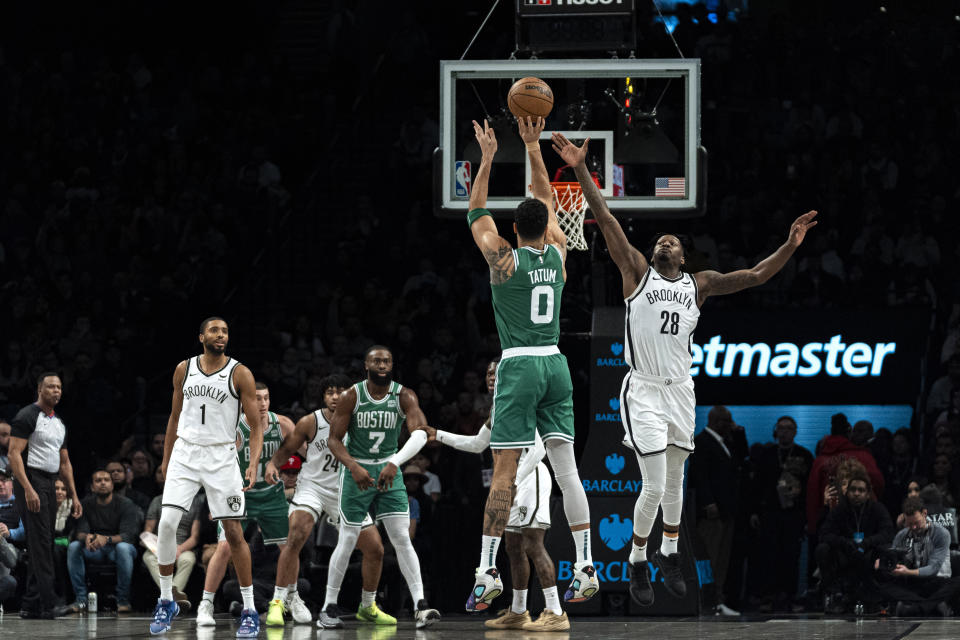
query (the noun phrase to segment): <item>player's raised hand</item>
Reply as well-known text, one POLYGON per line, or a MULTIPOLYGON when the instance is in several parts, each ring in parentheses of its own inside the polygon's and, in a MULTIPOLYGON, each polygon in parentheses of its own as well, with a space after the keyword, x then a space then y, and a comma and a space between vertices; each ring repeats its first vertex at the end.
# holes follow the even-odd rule
POLYGON ((519 134, 525 144, 538 143, 541 134, 545 126, 545 119, 539 116, 534 119, 529 116, 517 118, 519 134))
POLYGON ((498 149, 498 145, 494 131, 489 125, 485 118, 482 128, 474 119, 473 124, 476 138, 481 148, 482 154, 485 159, 492 159, 498 149))
POLYGON ((555 131, 552 135, 552 146, 554 150, 566 163, 572 167, 576 167, 582 165, 585 161, 586 156, 590 139, 588 137, 581 146, 577 146, 571 142, 562 134, 555 131))
POLYGON ((374 480, 367 470, 359 464, 355 463, 350 469, 351 474, 358 487, 362 491, 374 486, 374 480))
POLYGON ((384 466, 377 481, 377 490, 383 492, 392 488, 398 468, 394 463, 389 463, 384 466))
POLYGON ((803 241, 808 230, 817 225, 817 221, 813 220, 816 216, 818 212, 814 209, 797 218, 791 225, 788 241, 793 247, 798 247, 803 241))
POLYGON ((248 490, 253 488, 257 480, 257 469, 258 465, 250 464, 244 473, 244 477, 247 483, 247 484, 243 489, 244 492, 248 490))
POLYGON ((273 485, 279 482, 279 471, 271 459, 267 464, 264 475, 265 480, 268 484, 273 485))

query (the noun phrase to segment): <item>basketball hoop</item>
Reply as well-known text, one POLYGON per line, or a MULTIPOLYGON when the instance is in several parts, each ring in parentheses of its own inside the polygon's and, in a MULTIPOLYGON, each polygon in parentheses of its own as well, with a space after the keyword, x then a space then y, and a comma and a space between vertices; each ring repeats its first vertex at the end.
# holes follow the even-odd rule
POLYGON ((578 182, 551 182, 554 195, 555 209, 559 225, 566 236, 568 249, 577 250, 588 250, 583 231, 585 212, 587 207, 585 198, 578 182))

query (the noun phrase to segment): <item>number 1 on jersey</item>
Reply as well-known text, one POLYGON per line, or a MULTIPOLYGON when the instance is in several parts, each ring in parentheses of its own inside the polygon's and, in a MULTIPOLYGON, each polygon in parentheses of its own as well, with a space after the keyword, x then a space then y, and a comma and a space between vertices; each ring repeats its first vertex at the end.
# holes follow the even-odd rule
POLYGON ((540 285, 533 288, 531 294, 531 305, 530 320, 535 324, 545 324, 549 323, 553 320, 554 304, 554 291, 552 287, 547 285, 540 285))
POLYGON ((202 405, 201 406, 201 424, 205 424, 205 404, 204 404, 202 405))

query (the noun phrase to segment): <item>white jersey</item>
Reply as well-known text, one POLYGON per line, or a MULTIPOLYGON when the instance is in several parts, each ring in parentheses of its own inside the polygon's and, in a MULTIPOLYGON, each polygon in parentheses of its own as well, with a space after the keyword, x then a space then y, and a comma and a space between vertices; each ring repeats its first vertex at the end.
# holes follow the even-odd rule
POLYGON ((683 273, 673 281, 665 278, 650 265, 636 290, 625 300, 626 308, 625 332, 627 363, 640 374, 666 378, 683 378, 689 376, 692 363, 691 345, 700 313, 697 303, 698 288, 694 277, 688 273, 683 273))
POLYGON ((189 443, 199 445, 234 444, 240 415, 240 397, 233 383, 233 374, 239 363, 231 358, 227 362, 220 370, 207 374, 203 372, 199 365, 199 355, 187 360, 187 367, 182 389, 184 398, 178 422, 177 435, 189 443))
POLYGON ((316 410, 314 414, 317 427, 315 435, 307 444, 306 461, 302 464, 297 483, 313 482, 323 494, 333 500, 333 504, 337 504, 340 465, 339 460, 329 451, 327 442, 330 434, 330 423, 324 416, 322 410, 316 410))

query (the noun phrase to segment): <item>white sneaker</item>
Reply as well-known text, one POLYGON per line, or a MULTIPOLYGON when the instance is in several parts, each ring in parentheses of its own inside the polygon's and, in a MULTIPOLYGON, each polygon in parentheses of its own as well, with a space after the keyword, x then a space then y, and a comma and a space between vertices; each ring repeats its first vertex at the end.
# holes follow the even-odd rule
POLYGON ((288 600, 287 606, 296 624, 307 624, 313 622, 312 614, 297 592, 293 592, 288 600))
POLYGON ((471 612, 483 611, 489 608, 491 601, 503 592, 503 584, 497 569, 492 567, 482 572, 478 568, 475 575, 475 584, 469 596, 465 606, 466 611, 471 612))
POLYGON ((741 613, 721 603, 722 604, 718 604, 715 611, 717 616, 724 616, 737 617, 741 616, 741 613))
POLYGON ((215 626, 216 622, 213 616, 214 610, 213 603, 207 600, 202 600, 198 606, 196 622, 197 626, 215 626))
POLYGON ((564 602, 576 603, 585 601, 592 597, 599 592, 599 583, 594 565, 586 565, 574 570, 573 578, 567 590, 564 594, 564 602))

